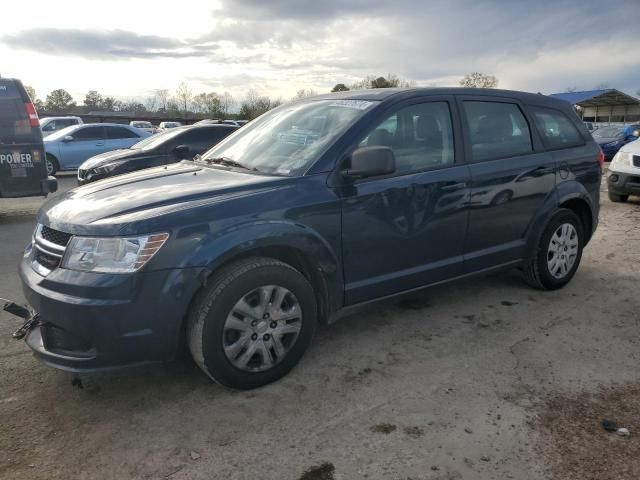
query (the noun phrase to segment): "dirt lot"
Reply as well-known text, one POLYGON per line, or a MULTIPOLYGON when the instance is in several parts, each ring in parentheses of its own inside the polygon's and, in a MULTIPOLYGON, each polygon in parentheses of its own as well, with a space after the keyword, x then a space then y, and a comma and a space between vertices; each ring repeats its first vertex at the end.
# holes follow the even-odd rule
MULTIPOLYGON (((188 359, 163 367, 149 367, 93 378, 94 384, 83 390, 70 386, 70 376, 38 364, 24 345, 8 338, 18 322, 0 313, 0 478, 13 479, 306 479, 449 479, 638 479, 640 439, 638 369, 640 331, 638 327, 640 264, 640 201, 616 205, 603 198, 600 226, 572 283, 560 292, 539 292, 524 285, 516 272, 442 287, 364 311, 320 331, 301 365, 281 382, 252 392, 231 392, 211 383, 188 359), (606 432, 599 423, 606 418, 630 429, 630 438, 606 432)), ((15 265, 34 224, 30 215, 0 214, 0 271, 0 296, 21 296, 15 265)))

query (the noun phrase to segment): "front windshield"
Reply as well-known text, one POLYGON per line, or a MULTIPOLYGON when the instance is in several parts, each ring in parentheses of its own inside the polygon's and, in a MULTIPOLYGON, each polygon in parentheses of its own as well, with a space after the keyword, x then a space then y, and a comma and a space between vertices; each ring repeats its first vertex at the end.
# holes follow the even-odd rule
POLYGON ((325 149, 329 146, 359 118, 377 102, 356 100, 308 100, 285 105, 266 113, 230 136, 207 152, 203 157, 202 161, 222 159, 240 164, 248 169, 270 174, 295 176, 304 173, 325 149))
POLYGON ((606 138, 611 138, 616 137, 622 134, 623 130, 621 127, 602 127, 593 132, 593 137, 606 138))
POLYGON ((144 139, 130 147, 132 149, 152 149, 169 140, 177 136, 185 130, 182 128, 175 128, 177 129, 167 130, 144 138, 144 139))

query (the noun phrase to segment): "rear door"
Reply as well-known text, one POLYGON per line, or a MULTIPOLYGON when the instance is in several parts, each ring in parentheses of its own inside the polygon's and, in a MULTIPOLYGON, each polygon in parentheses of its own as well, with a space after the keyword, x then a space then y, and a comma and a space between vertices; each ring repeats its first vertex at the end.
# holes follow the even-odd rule
POLYGON ((124 148, 128 148, 138 142, 142 138, 131 130, 125 127, 113 126, 106 126, 106 147, 105 151, 110 151, 124 148))
POLYGON ((516 99, 478 96, 459 96, 458 100, 465 134, 465 155, 471 172, 471 189, 469 203, 469 224, 465 247, 465 272, 473 272, 513 262, 525 256, 526 235, 529 227, 548 195, 553 195, 556 179, 556 163, 552 155, 546 153, 529 117, 523 106, 516 99))
POLYGON ((43 194, 42 182, 47 176, 44 158, 44 149, 37 115, 25 90, 19 81, 12 79, 0 79, 0 197, 17 197, 43 194))

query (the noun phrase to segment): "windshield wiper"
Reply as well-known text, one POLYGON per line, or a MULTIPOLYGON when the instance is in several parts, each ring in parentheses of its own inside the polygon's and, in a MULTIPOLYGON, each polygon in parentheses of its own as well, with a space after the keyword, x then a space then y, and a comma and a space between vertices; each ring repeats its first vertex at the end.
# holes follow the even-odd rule
POLYGON ((229 167, 233 167, 253 171, 260 171, 254 167, 248 167, 238 162, 227 157, 217 157, 215 158, 206 158, 199 160, 204 161, 210 164, 217 164, 229 167))

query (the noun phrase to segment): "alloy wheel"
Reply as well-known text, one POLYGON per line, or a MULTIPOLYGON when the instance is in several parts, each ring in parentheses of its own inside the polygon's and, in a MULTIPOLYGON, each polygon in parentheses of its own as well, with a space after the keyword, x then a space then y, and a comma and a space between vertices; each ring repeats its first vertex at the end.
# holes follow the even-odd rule
POLYGON ((574 226, 569 223, 562 223, 555 231, 551 237, 547 253, 547 264, 550 274, 557 279, 562 279, 570 272, 576 260, 578 252, 578 234, 574 226))

